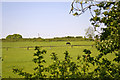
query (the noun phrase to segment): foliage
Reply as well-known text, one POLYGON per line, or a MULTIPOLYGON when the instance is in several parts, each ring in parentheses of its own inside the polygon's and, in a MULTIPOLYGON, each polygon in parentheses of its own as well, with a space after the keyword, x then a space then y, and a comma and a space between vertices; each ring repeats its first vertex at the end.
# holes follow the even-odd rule
POLYGON ((74 36, 68 36, 66 37, 58 37, 46 39, 40 38, 22 38, 16 39, 18 38, 14 39, 9 38, 3 39, 1 40, 4 42, 29 42, 27 41, 39 42, 42 41, 40 42, 44 41, 46 42, 53 41, 80 41, 89 40, 87 41, 91 40, 89 38, 85 38, 85 39, 81 36, 72 37, 74 36))
POLYGON ((38 52, 34 53, 33 57, 34 55, 33 62, 38 65, 34 68, 35 73, 34 71, 34 74, 29 73, 25 72, 21 69, 13 68, 13 72, 18 74, 19 75, 20 75, 27 79, 32 78, 37 79, 46 77, 47 76, 43 73, 45 70, 44 65, 43 64, 47 62, 45 61, 43 55, 46 54, 46 50, 39 51, 41 50, 38 49, 40 48, 36 46, 35 49, 35 50, 38 52))
MULTIPOLYGON (((119 56, 120 52, 120 19, 119 21, 120 17, 120 1, 112 2, 108 2, 102 1, 104 2, 100 2, 96 3, 98 2, 87 1, 83 1, 79 2, 78 0, 74 0, 72 4, 71 12, 74 12, 73 16, 74 15, 80 15, 85 12, 85 11, 89 9, 92 16, 91 20, 90 18, 91 23, 94 27, 95 31, 96 31, 101 35, 100 36, 100 42, 97 38, 96 44, 96 48, 102 53, 98 55, 96 60, 94 61, 98 62, 97 64, 98 66, 96 70, 100 72, 98 73, 101 79, 105 78, 106 75, 106 78, 112 78, 116 79, 120 78, 120 76, 116 77, 112 73, 118 73, 115 75, 120 75, 119 71, 117 71, 117 70, 120 65, 112 64, 111 63, 108 59, 104 59, 103 56, 108 54, 111 53, 115 53, 116 57, 116 58, 112 60, 115 61, 119 64, 120 58, 120 54, 119 56), (102 25, 106 26, 105 28, 101 28, 102 30, 101 34, 99 31, 98 32, 97 29, 97 28, 102 26, 102 25), (92 11, 91 11, 94 6, 97 8, 94 11, 95 15, 93 15, 92 11), (98 61, 101 57, 102 58, 102 63, 98 61), (85 7, 84 4, 85 4, 88 3, 89 5, 85 7), (112 66, 117 66, 117 68, 116 69, 112 66), (80 7, 80 8, 77 7, 79 3, 80 7), (75 8, 75 4, 77 5, 75 8), (114 71, 115 69, 115 72, 114 71)), ((99 37, 98 34, 97 37, 99 37)))
POLYGON ((5 38, 8 39, 21 39, 23 37, 19 34, 12 34, 14 35, 9 35, 5 38))
MULTIPOLYGON (((53 53, 51 54, 51 58, 53 61, 53 63, 47 67, 44 66, 43 63, 47 62, 43 59, 44 55, 42 55, 46 53, 46 51, 44 50, 40 51, 39 49, 40 48, 36 46, 35 50, 38 51, 32 55, 36 57, 34 59, 33 57, 33 62, 37 64, 38 65, 34 68, 35 72, 34 74, 28 73, 29 72, 24 72, 23 69, 19 69, 15 68, 14 67, 13 72, 19 75, 21 75, 25 78, 27 79, 34 78, 32 79, 47 78, 77 78, 81 76, 84 78, 84 77, 88 70, 87 70, 89 65, 87 64, 86 58, 84 55, 83 58, 83 62, 86 61, 86 62, 82 68, 82 70, 78 67, 82 67, 80 65, 77 65, 77 63, 73 61, 72 62, 72 57, 70 57, 69 53, 67 51, 63 54, 65 54, 64 60, 62 60, 62 61, 58 59, 57 54, 53 53), (44 72, 47 72, 51 75, 49 76, 45 75, 44 72), (82 72, 80 71, 83 71, 85 73, 81 74, 82 72)), ((89 54, 86 56, 89 56, 89 58, 93 58, 91 57, 90 56, 91 53, 88 49, 87 52, 86 51, 85 49, 84 52, 86 52, 86 54, 89 54)), ((80 59, 81 58, 78 58, 78 62, 80 59)))
POLYGON ((64 38, 74 38, 74 36, 67 36, 64 38))
POLYGON ((81 36, 76 36, 76 38, 84 38, 81 36))
MULTIPOLYGON (((100 27, 100 23, 104 24, 106 27, 107 28, 102 28, 102 33, 100 33, 100 40, 96 40, 96 49, 101 53, 96 56, 97 57, 92 57, 91 54, 92 54, 90 50, 84 49, 84 51, 82 51, 86 54, 77 57, 78 65, 76 62, 72 61, 72 59, 67 51, 63 54, 65 54, 64 60, 63 61, 59 60, 56 54, 54 53, 51 54, 51 59, 53 60, 53 64, 49 65, 46 69, 46 71, 50 73, 50 77, 53 78, 76 78, 93 79, 98 79, 103 80, 108 79, 119 80, 120 78, 120 41, 120 26, 119 22, 120 16, 119 18, 120 6, 120 1, 116 2, 102 2, 94 4, 90 4, 89 6, 84 8, 83 6, 83 2, 79 2, 78 0, 74 0, 74 2, 72 3, 72 7, 71 11, 76 10, 76 11, 74 15, 79 15, 88 9, 89 9, 90 11, 92 6, 96 6, 99 8, 95 10, 94 9, 95 15, 92 14, 91 22, 95 29, 95 31, 97 27, 100 27), (112 60, 110 61, 109 59, 104 57, 105 56, 111 53, 116 55, 116 57, 112 60), (76 4, 78 4, 77 3, 81 5, 81 9, 77 8, 77 9, 73 7, 73 4, 76 4), (93 71, 89 71, 91 66, 95 68, 94 69, 93 71), (81 13, 77 13, 80 11, 81 11, 81 13)), ((42 73, 44 70, 44 68, 42 64, 38 64, 41 65, 42 65, 43 69, 42 69, 39 67, 37 76, 39 76, 39 78, 43 78, 44 73, 42 73)), ((38 60, 42 61, 38 58, 35 59, 36 63, 38 60)), ((40 55, 40 53, 41 51, 38 50, 40 55)), ((16 71, 20 72, 19 70, 16 71)), ((87 3, 86 1, 85 3, 87 3)))
POLYGON ((93 27, 90 27, 84 31, 86 31, 85 35, 86 33, 86 35, 89 39, 93 39, 95 34, 94 35, 94 31, 93 27))
MULTIPOLYGON (((106 55, 102 53, 95 57, 92 57, 91 55, 91 51, 86 49, 83 50, 85 51, 82 51, 86 54, 85 55, 79 56, 77 58, 77 63, 73 61, 72 62, 72 57, 70 57, 69 53, 67 51, 63 54, 65 54, 64 59, 65 60, 59 60, 56 53, 52 53, 51 56, 52 61, 53 59, 53 63, 49 65, 47 66, 49 67, 45 67, 44 64, 46 61, 43 59, 44 55, 46 52, 45 50, 40 51, 38 46, 34 49, 38 52, 34 53, 35 58, 33 58, 33 62, 37 64, 38 65, 34 68, 35 72, 36 73, 32 74, 27 72, 22 71, 22 69, 19 69, 15 68, 14 67, 13 72, 19 74, 17 75, 21 75, 25 78, 27 79, 34 78, 32 79, 47 78, 54 78, 54 79, 58 78, 62 78, 66 79, 69 78, 73 78, 90 79, 106 79, 104 78, 111 79, 118 79, 120 78, 119 74, 120 72, 120 65, 118 64, 110 63, 112 62, 107 59, 108 58, 103 58, 102 56, 106 55), (95 67, 93 71, 90 71, 90 67, 93 66, 95 67), (50 74, 49 75, 45 74, 45 72, 50 74)), ((114 58, 116 59, 119 57, 114 58)))

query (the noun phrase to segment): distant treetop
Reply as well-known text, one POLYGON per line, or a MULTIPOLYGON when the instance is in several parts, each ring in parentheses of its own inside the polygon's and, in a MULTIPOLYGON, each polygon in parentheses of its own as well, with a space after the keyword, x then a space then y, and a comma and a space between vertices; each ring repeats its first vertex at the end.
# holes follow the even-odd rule
POLYGON ((9 35, 5 38, 8 39, 18 39, 22 38, 22 35, 18 34, 12 34, 14 35, 9 35))

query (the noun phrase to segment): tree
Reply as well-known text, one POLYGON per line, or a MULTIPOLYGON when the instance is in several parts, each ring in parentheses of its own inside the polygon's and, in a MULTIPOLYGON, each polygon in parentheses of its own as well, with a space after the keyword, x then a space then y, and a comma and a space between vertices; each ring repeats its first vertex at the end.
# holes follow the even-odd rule
MULTIPOLYGON (((50 65, 48 71, 50 70, 51 75, 56 78, 58 76, 61 78, 82 78, 88 80, 90 79, 91 80, 95 79, 100 80, 108 80, 106 79, 119 80, 120 78, 120 15, 120 1, 116 2, 100 2, 93 4, 94 3, 90 1, 91 3, 86 7, 82 6, 88 2, 87 0, 84 4, 84 2, 79 2, 79 0, 74 0, 72 4, 72 8, 71 11, 75 11, 74 15, 80 15, 86 11, 88 9, 90 10, 92 17, 90 20, 91 21, 93 26, 94 26, 95 31, 97 31, 100 35, 100 41, 96 41, 96 47, 100 53, 96 57, 92 57, 91 54, 92 53, 90 50, 84 49, 85 55, 79 56, 78 56, 77 60, 78 60, 80 64, 77 64, 71 60, 71 58, 66 50, 65 55, 65 60, 61 61, 61 60, 59 61, 55 53, 53 54, 51 59, 55 60, 51 66, 50 65), (110 53, 115 54, 116 56, 111 62, 108 58, 102 57, 108 54, 110 53), (103 24, 107 27, 105 28, 101 28, 102 30, 102 32, 101 33, 95 29, 98 27, 102 27, 101 26, 100 24, 103 24), (95 15, 92 14, 91 9, 92 6, 96 6, 97 8, 95 11, 94 9, 95 15), (92 65, 96 68, 94 70, 89 72, 89 66, 92 65), (80 4, 81 8, 76 7, 75 9, 74 4, 80 4), (115 61, 116 63, 113 62, 115 61), (55 65, 56 64, 58 65, 55 65)), ((20 73, 19 75, 24 75, 22 76, 28 77, 24 73, 17 69, 14 69, 15 72, 20 73)), ((39 73, 41 73, 42 75, 43 70, 43 69, 37 67, 37 71, 42 71, 37 74, 37 77, 39 73)), ((43 51, 39 51, 37 48, 38 52, 34 54, 39 56, 39 54, 43 51)), ((33 61, 35 62, 39 61, 40 58, 37 58, 33 61)), ((44 61, 40 62, 41 63, 44 61)))
MULTIPOLYGON (((119 17, 120 13, 120 1, 110 2, 103 1, 101 2, 96 2, 92 0, 92 1, 90 0, 89 2, 88 0, 84 1, 74 0, 72 4, 71 5, 72 7, 70 12, 73 12, 73 15, 78 16, 82 14, 87 10, 89 10, 92 17, 90 20, 92 25, 94 26, 95 31, 98 32, 100 35, 100 42, 97 42, 96 45, 98 46, 96 46, 99 51, 100 49, 100 52, 104 52, 106 54, 112 52, 117 53, 114 51, 120 52, 117 50, 120 50, 120 15, 119 17), (101 33, 98 31, 97 31, 97 27, 98 28, 100 27, 102 31, 101 33), (106 28, 102 28, 101 26, 103 25, 107 27, 106 28), (92 11, 92 8, 95 7, 96 9, 92 11), (84 4, 88 4, 87 6, 84 4), (79 4, 79 8, 78 6, 79 4), (106 48, 106 52, 105 50, 106 48), (105 46, 107 47, 104 47, 105 46)), ((120 59, 119 60, 120 62, 120 59)))
POLYGON ((9 35, 5 38, 8 39, 18 39, 22 38, 22 35, 18 34, 12 34, 14 35, 9 35))
POLYGON ((92 17, 90 20, 92 25, 94 26, 95 31, 99 33, 101 35, 96 37, 100 37, 100 41, 96 41, 96 47, 100 53, 97 58, 95 62, 97 61, 99 62, 99 67, 95 70, 99 76, 99 78, 103 79, 107 77, 110 77, 110 74, 114 79, 118 79, 120 78, 119 74, 120 76, 120 71, 117 71, 117 69, 120 70, 119 65, 120 67, 120 65, 112 64, 111 61, 109 61, 106 57, 106 59, 101 57, 105 55, 106 55, 110 53, 117 55, 115 56, 117 57, 112 60, 116 62, 119 64, 120 62, 120 1, 108 2, 104 1, 100 2, 96 2, 92 0, 88 1, 89 0, 84 1, 74 0, 72 4, 71 3, 72 9, 71 7, 71 12, 73 12, 73 15, 76 16, 76 15, 78 16, 82 14, 87 10, 89 10, 92 17), (101 28, 102 32, 97 31, 97 27, 98 29, 99 27, 101 28), (101 58, 102 58, 102 63, 98 61, 101 58), (95 7, 96 9, 92 11, 92 7, 95 7), (106 27, 104 28, 103 28, 100 26, 104 25, 106 27), (102 67, 100 66, 104 66, 104 70, 102 67), (86 3, 88 3, 87 7, 86 4, 86 3), (117 66, 116 67, 116 68, 113 67, 117 66), (108 73, 105 72, 109 71, 108 72, 108 73), (79 8, 78 6, 79 4, 79 8))
POLYGON ((86 35, 89 39, 93 39, 95 34, 94 35, 94 31, 93 27, 90 27, 84 31, 86 31, 85 35, 86 33, 86 35))

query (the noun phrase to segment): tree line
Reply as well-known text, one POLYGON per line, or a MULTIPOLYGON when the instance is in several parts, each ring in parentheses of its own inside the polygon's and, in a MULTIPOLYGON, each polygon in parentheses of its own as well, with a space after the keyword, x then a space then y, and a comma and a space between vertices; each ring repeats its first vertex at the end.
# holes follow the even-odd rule
MULTIPOLYGON (((23 38, 22 35, 18 34, 12 34, 14 35, 9 35, 4 39, 2 39, 3 42, 6 41, 10 42, 9 41, 13 42, 20 41, 34 41, 32 42, 41 41, 79 41, 88 40, 92 41, 95 40, 91 37, 87 37, 83 36, 85 37, 81 36, 75 36, 77 37, 72 36, 58 37, 51 38, 45 39, 40 37, 36 38, 23 38)), ((90 35, 90 34, 89 33, 89 35, 90 35)))

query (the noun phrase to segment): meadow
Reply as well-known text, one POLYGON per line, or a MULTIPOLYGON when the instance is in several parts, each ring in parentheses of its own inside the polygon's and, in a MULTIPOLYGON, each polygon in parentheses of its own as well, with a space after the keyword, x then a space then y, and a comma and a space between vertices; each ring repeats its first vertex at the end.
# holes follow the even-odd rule
MULTIPOLYGON (((34 62, 32 61, 33 57, 33 55, 35 52, 34 47, 33 48, 29 48, 29 51, 26 47, 31 46, 48 46, 46 47, 42 47, 39 49, 43 50, 44 48, 47 52, 44 57, 44 59, 45 59, 47 63, 44 65, 47 66, 52 62, 50 58, 50 54, 53 52, 55 52, 60 60, 62 60, 64 58, 64 54, 62 54, 66 51, 68 51, 70 53, 70 57, 71 56, 73 61, 76 61, 76 59, 78 55, 82 55, 84 54, 83 51, 84 49, 88 49, 91 50, 92 54, 92 56, 95 56, 100 53, 96 50, 95 46, 91 47, 93 46, 75 46, 71 47, 70 45, 66 45, 66 41, 59 41, 43 42, 45 41, 41 42, 34 42, 30 41, 32 42, 2 42, 2 47, 4 47, 0 49, 2 49, 2 59, 3 57, 2 66, 2 78, 18 78, 22 77, 18 75, 13 73, 12 70, 14 67, 21 68, 25 71, 28 72, 32 73, 35 66, 34 62), (59 46, 57 47, 48 47, 50 46, 59 46), (7 48, 8 47, 10 48, 7 48)), ((71 43, 71 45, 93 45, 94 43, 94 41, 70 41, 71 43)), ((114 56, 115 55, 111 54, 106 56, 110 59, 114 57, 114 56)))

